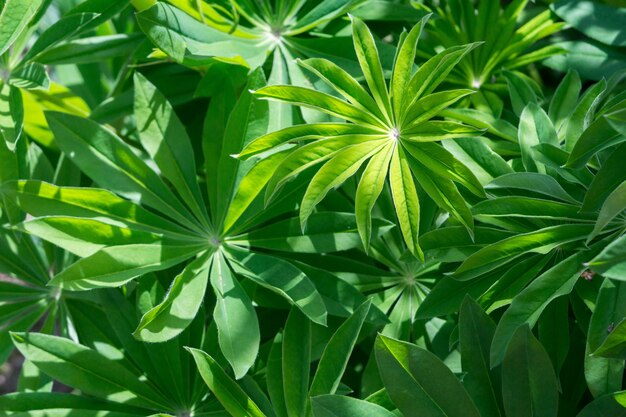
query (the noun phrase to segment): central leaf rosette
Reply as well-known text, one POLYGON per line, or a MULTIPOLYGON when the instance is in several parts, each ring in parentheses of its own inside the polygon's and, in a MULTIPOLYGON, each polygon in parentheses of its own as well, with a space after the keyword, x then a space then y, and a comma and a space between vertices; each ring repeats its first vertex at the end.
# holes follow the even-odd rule
POLYGON ((416 69, 414 64, 418 40, 428 16, 400 37, 388 87, 374 38, 365 24, 357 18, 351 19, 355 51, 369 91, 343 69, 326 59, 316 58, 299 61, 300 65, 316 75, 340 97, 303 87, 283 85, 266 86, 254 93, 260 97, 318 110, 334 117, 340 121, 293 126, 267 134, 249 143, 237 157, 245 159, 275 149, 285 149, 290 152, 277 168, 268 185, 266 201, 271 200, 287 182, 309 167, 322 164, 308 186, 300 207, 300 220, 303 230, 316 205, 332 190, 354 175, 364 166, 356 192, 356 214, 359 233, 367 249, 371 238, 371 212, 388 178, 397 217, 405 241, 411 253, 423 260, 423 255, 418 243, 419 209, 418 186, 442 208, 450 213, 472 233, 473 220, 469 209, 456 184, 460 184, 478 197, 485 196, 482 186, 473 173, 436 141, 480 135, 483 131, 454 121, 436 119, 441 112, 475 91, 467 88, 434 92, 461 59, 478 44, 472 44, 447 48, 416 69))

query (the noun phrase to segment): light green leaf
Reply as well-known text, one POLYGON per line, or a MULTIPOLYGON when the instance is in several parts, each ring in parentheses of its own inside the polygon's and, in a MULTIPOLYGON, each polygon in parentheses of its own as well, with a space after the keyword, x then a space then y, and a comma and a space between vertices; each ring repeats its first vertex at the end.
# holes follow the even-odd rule
POLYGON ((6 0, 0 13, 0 55, 3 55, 23 31, 30 21, 36 14, 44 0, 6 0))
POLYGON ((356 124, 363 124, 384 129, 384 125, 373 116, 360 108, 328 94, 302 87, 285 85, 263 87, 253 93, 263 98, 277 100, 307 108, 315 109, 342 119, 350 121, 356 124))
POLYGON ((44 216, 76 217, 85 218, 107 218, 111 223, 125 225, 130 228, 184 239, 189 236, 185 229, 167 220, 152 213, 133 203, 123 199, 106 190, 94 188, 62 187, 38 181, 29 180, 12 182, 3 184, 1 189, 2 193, 19 205, 21 209, 35 217, 44 216))
POLYGON ((46 374, 59 381, 93 396, 106 398, 111 401, 151 409, 169 409, 167 400, 160 394, 121 364, 111 360, 96 351, 75 343, 69 339, 36 333, 12 333, 12 339, 20 352, 46 374))
POLYGON ((46 216, 37 218, 21 223, 18 228, 50 242, 81 257, 87 257, 108 246, 114 246, 130 244, 149 244, 163 241, 163 236, 114 224, 109 222, 86 218, 57 216, 46 216))
POLYGON ((418 22, 410 31, 399 46, 394 64, 391 80, 390 90, 392 99, 393 110, 397 115, 403 110, 403 104, 405 100, 404 96, 412 76, 418 40, 420 37, 423 29, 431 15, 427 15, 418 22))
POLYGON ((418 242, 420 207, 416 188, 406 156, 401 146, 396 146, 391 161, 389 172, 389 179, 394 206, 402 234, 408 248, 418 258, 423 259, 423 254, 418 242))
POLYGON ((380 132, 358 125, 345 123, 317 123, 313 124, 296 125, 274 132, 269 133, 254 140, 247 144, 245 148, 240 153, 233 156, 244 160, 256 155, 292 141, 299 140, 308 140, 347 135, 370 134, 380 134, 380 132))
POLYGON ((228 207, 225 219, 223 225, 223 232, 228 232, 231 228, 250 206, 255 199, 261 192, 264 187, 271 179, 278 167, 288 154, 288 150, 282 152, 278 152, 262 159, 253 166, 240 181, 233 197, 231 203, 228 207))
POLYGON ((348 147, 337 153, 315 174, 307 188, 300 207, 300 221, 302 229, 305 230, 306 223, 316 206, 326 195, 329 191, 345 182, 348 178, 355 174, 362 164, 369 158, 381 150, 381 149, 387 142, 385 139, 369 141, 348 147))
POLYGON ((129 244, 118 246, 106 247, 85 258, 76 262, 58 274, 48 284, 56 286, 65 290, 76 291, 107 287, 117 287, 143 274, 168 268, 186 260, 206 247, 206 245, 129 244))
POLYGON ((372 34, 367 26, 358 18, 351 16, 352 24, 352 30, 354 45, 358 60, 366 81, 374 99, 386 117, 388 123, 392 118, 392 112, 390 99, 381 64, 377 47, 372 34))
POLYGON ((383 189, 389 168, 390 161, 396 147, 392 144, 388 144, 372 157, 367 165, 359 182, 356 193, 355 205, 355 209, 358 231, 364 247, 368 252, 372 233, 372 224, 371 213, 374 206, 383 189))
POLYGON ((327 59, 316 58, 312 58, 304 61, 299 61, 300 65, 309 70, 315 74, 352 104, 359 107, 375 116, 381 123, 386 119, 375 101, 355 79, 342 68, 327 59))
POLYGON ((209 270, 211 265, 211 255, 208 251, 199 255, 197 259, 192 262, 178 275, 174 279, 162 302, 143 315, 133 335, 139 340, 147 342, 163 342, 174 338, 187 328, 195 317, 203 301, 208 281, 209 270))

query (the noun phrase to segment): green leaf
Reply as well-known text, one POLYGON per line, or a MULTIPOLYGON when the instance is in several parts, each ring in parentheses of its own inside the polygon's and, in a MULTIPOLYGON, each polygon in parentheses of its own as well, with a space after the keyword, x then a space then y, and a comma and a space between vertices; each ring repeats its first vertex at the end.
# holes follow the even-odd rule
POLYGON ((38 11, 44 0, 6 0, 0 13, 0 55, 4 54, 18 37, 38 11))
POLYGON ((343 69, 327 59, 316 58, 312 58, 304 61, 299 61, 300 65, 309 70, 319 77, 326 83, 352 104, 359 107, 375 116, 380 122, 384 121, 385 117, 375 101, 355 79, 343 69))
POLYGON ((277 168, 267 187, 265 196, 266 204, 272 200, 282 189, 286 185, 288 181, 295 179, 296 176, 311 167, 334 157, 339 153, 348 148, 354 145, 362 145, 366 142, 376 141, 384 138, 381 134, 371 135, 366 135, 356 134, 354 135, 341 135, 313 141, 292 151, 277 168))
POLYGON ((210 275, 210 280, 216 296, 216 303, 214 313, 214 319, 217 326, 219 345, 222 352, 234 370, 236 379, 242 378, 254 363, 259 350, 260 336, 258 320, 252 302, 241 285, 236 279, 225 260, 222 252, 217 252, 213 257, 210 275))
POLYGON ((563 72, 570 70, 576 70, 584 79, 599 80, 609 77, 626 69, 626 54, 622 49, 608 46, 589 40, 578 40, 574 41, 557 42, 555 45, 564 49, 568 53, 553 56, 544 61, 543 64, 550 68, 563 72))
POLYGON ((52 47, 41 52, 37 57, 37 61, 43 64, 52 65, 82 64, 97 63, 101 61, 130 55, 135 52, 140 45, 144 38, 140 34, 134 33, 129 34, 120 34, 105 36, 97 36, 89 38, 83 38, 71 41, 52 47))
POLYGON ((230 378, 214 359, 206 353, 197 349, 185 347, 191 353, 202 378, 216 397, 228 413, 234 417, 265 417, 257 405, 248 396, 238 384, 230 378))
POLYGON ((578 415, 577 413, 577 417, 626 417, 626 391, 618 391, 601 397, 586 405, 578 415))
POLYGON ((280 164, 288 154, 288 150, 283 152, 279 152, 262 159, 252 167, 240 181, 227 211, 223 226, 223 231, 228 232, 237 222, 261 192, 263 188, 271 179, 280 164))
POLYGON ((311 326, 310 322, 298 309, 292 308, 287 320, 283 336, 282 351, 282 361, 283 383, 286 409, 288 417, 300 417, 304 415, 307 407, 309 378, 311 355, 311 326))
POLYGON ((544 348, 532 334, 528 326, 521 326, 513 335, 502 364, 502 392, 504 407, 507 417, 556 417, 558 412, 558 382, 550 358, 544 348))
POLYGON ((608 195, 602 206, 593 231, 589 236, 587 240, 587 244, 595 237, 621 213, 626 209, 626 181, 624 181, 608 195))
POLYGON ((18 225, 19 229, 37 236, 81 257, 87 257, 108 246, 115 246, 129 244, 148 244, 160 242, 164 240, 162 235, 137 230, 127 227, 122 227, 105 222, 86 218, 55 216, 48 216, 29 220, 18 225))
POLYGON ((548 114, 553 123, 558 132, 561 127, 576 106, 581 89, 581 81, 577 72, 569 69, 567 73, 559 84, 550 102, 548 114))
POLYGON ((251 68, 255 68, 265 62, 268 46, 258 40, 234 36, 211 27, 197 20, 170 4, 159 2, 152 7, 137 13, 137 20, 141 29, 154 44, 177 62, 184 62, 193 65, 202 65, 207 63, 212 56, 237 62, 243 58, 251 68))
POLYGON ((423 29, 431 15, 427 15, 418 22, 410 31, 399 46, 392 73, 390 90, 392 99, 393 110, 396 114, 402 111, 402 107, 405 100, 404 95, 411 79, 415 60, 417 44, 423 29))
POLYGON ((112 132, 95 122, 81 117, 58 112, 47 112, 46 117, 51 129, 55 135, 56 143, 82 171, 104 187, 125 197, 137 200, 158 210, 185 225, 193 229, 198 227, 196 222, 188 220, 192 217, 179 200, 153 170, 139 157, 135 154, 131 148, 112 132))
POLYGON ((612 329, 604 341, 592 354, 595 356, 599 356, 607 358, 622 359, 626 359, 626 321, 622 320, 612 329))
POLYGON ((258 253, 248 252, 231 248, 228 252, 239 265, 233 265, 236 272, 273 291, 286 298, 314 322, 326 326, 326 308, 322 298, 315 286, 305 274, 292 264, 279 258, 258 253))
POLYGON ((295 125, 278 131, 269 133, 254 140, 247 144, 245 148, 240 153, 233 156, 244 160, 279 146, 295 140, 299 140, 322 139, 328 137, 332 137, 345 135, 372 134, 380 134, 380 132, 359 125, 343 123, 318 123, 314 124, 295 125))
POLYGON ((140 140, 144 148, 156 163, 164 177, 169 180, 176 190, 198 218, 208 222, 208 218, 205 207, 196 178, 196 169, 193 149, 185 128, 167 100, 141 73, 135 72, 134 79, 135 94, 134 111, 140 140))
POLYGON ((391 104, 381 64, 377 47, 372 34, 367 26, 358 18, 351 16, 353 41, 358 60, 366 81, 374 99, 386 117, 389 122, 392 117, 392 111, 391 104))
POLYGON ((504 71, 503 74, 507 82, 508 88, 514 113, 518 116, 520 116, 523 122, 524 117, 522 116, 523 110, 529 106, 535 111, 535 108, 539 108, 538 104, 539 100, 536 92, 528 81, 517 73, 508 71, 504 71))
POLYGON ((542 143, 546 143, 557 146, 559 142, 555 128, 545 112, 535 103, 531 103, 524 107, 521 113, 518 134, 522 159, 524 166, 528 172, 538 172, 543 174, 547 173, 542 163, 537 162, 533 148, 542 143))
POLYGON ((474 278, 499 266, 509 262, 529 252, 545 254, 567 243, 586 238, 592 229, 591 225, 575 224, 565 224, 545 228, 535 231, 516 235, 481 249, 468 257, 454 273, 455 279, 466 280, 474 278))
POLYGON ((111 402, 84 396, 75 395, 63 393, 41 392, 17 392, 0 396, 0 409, 9 412, 13 412, 17 415, 28 417, 33 416, 44 415, 48 417, 60 417, 69 413, 74 413, 86 417, 118 417, 145 416, 147 411, 146 409, 123 405, 119 403, 111 402))
POLYGON ((24 116, 24 112, 22 96, 18 88, 5 83, 0 82, 0 132, 3 136, 9 150, 14 151, 16 147, 17 142, 21 136, 23 130, 24 116))
POLYGON ((603 249, 602 252, 592 259, 588 264, 591 269, 607 278, 611 278, 617 280, 626 281, 626 235, 622 235, 603 249))
POLYGON ((579 204, 581 203, 568 194, 565 190, 553 177, 536 173, 509 173, 496 178, 491 182, 485 186, 485 190, 492 190, 509 189, 530 191, 552 198, 574 204, 579 204))
POLYGON ((62 383, 78 389, 87 394, 106 398, 111 401, 152 409, 169 409, 167 401, 156 391, 121 364, 111 360, 98 352, 60 337, 34 333, 13 333, 12 337, 15 344, 21 353, 45 373, 62 383))
POLYGON ((517 329, 525 324, 534 325, 543 311, 550 302, 556 298, 570 293, 585 268, 583 263, 599 251, 600 247, 596 243, 590 250, 578 252, 553 266, 538 277, 527 287, 514 297, 510 307, 506 311, 498 324, 491 348, 490 360, 492 368, 499 365, 502 361, 509 343, 517 329))
POLYGON ((603 98, 607 87, 607 83, 604 79, 589 88, 585 92, 563 126, 565 132, 564 137, 566 150, 572 151, 575 145, 579 139, 582 132, 588 128, 592 120, 592 116, 603 98))
POLYGON ((482 201, 474 205, 472 209, 472 213, 483 218, 486 216, 505 217, 515 217, 556 219, 574 221, 580 221, 581 219, 590 220, 594 218, 592 215, 585 215, 579 213, 580 206, 543 199, 517 196, 505 197, 507 196, 482 201))
POLYGON ((308 31, 343 14, 357 3, 355 0, 324 0, 317 2, 316 5, 303 16, 299 18, 297 22, 288 32, 290 36, 308 31))
POLYGON ((337 330, 330 339, 324 350, 321 357, 314 377, 309 390, 309 396, 313 397, 324 394, 335 394, 347 366, 352 352, 357 342, 358 337, 364 322, 369 312, 372 300, 368 300, 359 307, 354 312, 337 330))
POLYGON ((607 340, 610 335, 611 328, 621 321, 626 313, 626 287, 621 283, 607 279, 602 282, 599 290, 590 296, 595 305, 589 322, 586 341, 584 363, 584 374, 587 385, 591 394, 596 398, 621 389, 624 370, 624 360, 606 358, 592 354, 607 340), (597 292, 597 297, 593 298, 597 292))
POLYGON ((208 251, 201 254, 178 275, 174 279, 162 302, 143 315, 133 335, 139 340, 147 342, 163 342, 174 338, 187 328, 196 316, 204 299, 211 262, 211 255, 208 251))
POLYGON ((325 93, 303 87, 284 85, 277 85, 264 87, 254 92, 254 94, 267 99, 273 99, 307 108, 315 109, 339 118, 350 121, 356 124, 363 124, 384 129, 382 122, 368 112, 364 112, 361 108, 325 93))
POLYGON ((581 0, 574 3, 565 0, 561 0, 552 4, 551 9, 567 23, 587 36, 598 41, 608 45, 621 46, 626 46, 625 28, 626 26, 626 10, 596 1, 581 0))
POLYGON ((592 157, 603 150, 620 143, 626 141, 626 137, 622 136, 614 130, 608 119, 601 117, 592 123, 580 136, 570 153, 566 166, 567 168, 581 169, 587 164, 592 157))
POLYGON ((372 157, 366 167, 362 175, 357 187, 355 203, 355 209, 358 231, 365 250, 369 251, 370 242, 372 234, 372 224, 371 213, 374 206, 384 187, 388 172, 391 158, 394 152, 394 148, 393 144, 388 144, 372 157))
POLYGON ((357 172, 361 165, 368 159, 381 150, 381 148, 388 142, 385 140, 371 140, 363 143, 348 147, 338 152, 327 162, 323 166, 315 175, 312 179, 307 188, 300 207, 300 221, 302 229, 305 230, 306 223, 318 203, 321 202, 328 192, 340 185, 357 172))
POLYGON ((132 229, 145 231, 184 239, 187 232, 182 227, 154 214, 131 202, 123 199, 106 190, 94 188, 62 187, 38 181, 29 180, 6 183, 1 186, 2 193, 19 205, 21 209, 36 217, 50 216, 92 218, 104 217, 115 223, 121 223, 132 229))
POLYGON ((417 346, 380 335, 376 338, 375 352, 379 370, 386 389, 393 402, 405 417, 419 417, 423 416, 442 417, 479 417, 480 414, 468 394, 456 377, 444 363, 433 354, 417 346), (454 397, 454 401, 449 400, 454 397))
POLYGON ((397 415, 378 405, 362 400, 345 396, 333 395, 323 395, 312 398, 312 408, 314 417, 360 417, 364 416, 373 417, 393 417, 397 415))
POLYGON ((472 298, 466 295, 460 310, 459 321, 459 349, 461 356, 462 369, 466 374, 463 380, 463 385, 481 413, 481 417, 501 417, 496 395, 497 391, 496 384, 498 380, 492 381, 489 364, 489 352, 496 326, 493 321, 472 298))
POLYGON ((424 143, 416 144, 403 142, 403 146, 417 161, 438 175, 461 184, 474 194, 480 197, 486 197, 482 186, 471 170, 461 163, 450 153, 443 147, 438 144, 432 143, 424 143))
POLYGON ((11 72, 11 73, 8 83, 19 88, 30 89, 36 89, 40 88, 44 89, 48 89, 50 85, 50 80, 44 66, 38 63, 30 63, 25 66, 19 68, 11 72))
POLYGON ((418 258, 423 259, 424 257, 418 242, 420 207, 416 187, 407 161, 407 157, 401 147, 396 145, 391 161, 389 172, 389 179, 394 206, 403 237, 410 251, 418 258))
POLYGON ((626 170, 623 169, 623 162, 626 157, 626 143, 621 143, 604 161, 600 168, 593 179, 585 195, 581 211, 592 212, 602 207, 607 197, 624 181, 626 181, 626 170))
POLYGON ((240 151, 250 140, 266 133, 269 120, 267 103, 255 99, 250 90, 258 88, 266 84, 265 76, 260 68, 253 71, 250 75, 244 90, 235 104, 226 124, 224 131, 223 143, 216 170, 213 174, 216 181, 216 200, 211 202, 215 207, 215 224, 223 231, 223 223, 229 206, 236 193, 237 185, 250 165, 244 165, 230 156, 234 153, 240 151))
POLYGON ((130 244, 118 246, 106 247, 85 258, 76 262, 58 274, 48 284, 56 286, 65 290, 76 291, 87 290, 95 288, 114 287, 120 286, 137 277, 146 273, 165 269, 175 265, 191 257, 203 249, 207 245, 182 245, 148 244, 130 244))
MULTIPOLYGON (((360 247, 360 240, 356 231, 357 225, 355 215, 351 213, 329 212, 319 212, 311 215, 307 222, 307 230, 303 234, 300 227, 299 218, 295 217, 272 223, 267 226, 256 228, 251 232, 233 237, 228 239, 229 243, 236 245, 298 253, 323 253, 347 250, 360 247)), ((392 228, 393 224, 381 219, 374 219, 373 226, 374 237, 380 235, 392 228)))

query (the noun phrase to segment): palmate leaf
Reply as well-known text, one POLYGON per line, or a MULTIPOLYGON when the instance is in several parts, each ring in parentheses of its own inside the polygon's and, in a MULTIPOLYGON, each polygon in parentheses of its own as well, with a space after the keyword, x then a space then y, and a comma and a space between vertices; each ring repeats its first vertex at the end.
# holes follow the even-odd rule
MULTIPOLYGON (((279 152, 266 159, 271 165, 242 163, 229 155, 266 131, 268 107, 265 102, 254 100, 247 88, 237 101, 225 127, 224 142, 217 160, 216 199, 203 197, 193 161, 195 157, 186 130, 163 95, 146 79, 138 74, 135 79, 135 110, 139 140, 146 153, 137 150, 111 130, 91 120, 60 113, 48 113, 49 122, 61 148, 88 176, 111 191, 95 188, 62 187, 34 180, 4 182, 0 188, 2 195, 34 217, 16 227, 68 250, 83 258, 56 274, 49 285, 72 291, 121 286, 141 276, 140 286, 147 274, 182 265, 171 276, 170 289, 140 312, 142 317, 133 335, 141 341, 164 342, 175 337, 191 324, 201 307, 209 284, 216 297, 214 316, 220 348, 238 378, 243 377, 255 361, 259 348, 260 334, 253 302, 239 280, 247 279, 276 293, 298 308, 311 320, 325 326, 328 313, 326 304, 334 301, 333 312, 345 317, 360 299, 347 289, 330 283, 338 278, 324 276, 318 280, 324 287, 323 294, 303 270, 307 265, 289 262, 267 251, 315 253, 354 249, 360 246, 355 217, 350 214, 330 214, 311 223, 310 234, 302 233, 297 217, 284 220, 284 214, 293 207, 290 203, 264 212, 264 218, 248 213, 262 202, 261 189, 282 157, 279 152)), ((258 88, 265 83, 263 73, 258 69, 249 76, 248 88, 258 88)), ((391 228, 390 224, 375 219, 372 226, 374 237, 391 228)))
POLYGON ((423 19, 403 39, 396 56, 390 89, 385 81, 376 44, 366 25, 355 17, 352 22, 355 51, 371 95, 345 71, 325 59, 301 60, 301 65, 316 74, 344 99, 310 89, 290 86, 268 86, 254 92, 262 98, 315 109, 349 122, 295 126, 267 134, 250 142, 237 156, 246 159, 294 141, 307 141, 304 146, 294 148, 280 163, 269 183, 268 194, 271 199, 285 183, 309 167, 322 164, 308 186, 300 208, 300 216, 303 229, 315 208, 329 192, 357 173, 362 165, 366 166, 358 187, 356 210, 358 230, 364 245, 368 249, 371 236, 371 213, 388 177, 399 223, 408 248, 416 257, 423 258, 418 242, 419 204, 416 181, 444 209, 449 211, 471 231, 474 225, 469 210, 455 183, 459 183, 476 195, 483 196, 482 186, 473 173, 440 145, 430 142, 480 134, 481 130, 457 123, 430 120, 473 90, 456 90, 432 93, 460 59, 475 46, 455 47, 441 52, 414 73, 413 61, 420 32, 427 19, 423 19))
POLYGON ((439 3, 413 4, 420 9, 435 12, 440 17, 432 19, 426 27, 429 35, 423 49, 428 53, 439 47, 450 47, 461 43, 484 42, 482 46, 468 54, 451 73, 448 81, 458 85, 480 89, 476 103, 498 91, 501 70, 518 68, 563 52, 560 48, 551 45, 539 49, 533 48, 534 44, 546 37, 558 31, 565 25, 561 22, 555 22, 547 10, 521 24, 517 22, 527 3, 527 0, 512 1, 504 6, 499 2, 491 0, 463 1, 455 0, 447 0, 439 3), (495 83, 491 78, 496 75, 495 83))

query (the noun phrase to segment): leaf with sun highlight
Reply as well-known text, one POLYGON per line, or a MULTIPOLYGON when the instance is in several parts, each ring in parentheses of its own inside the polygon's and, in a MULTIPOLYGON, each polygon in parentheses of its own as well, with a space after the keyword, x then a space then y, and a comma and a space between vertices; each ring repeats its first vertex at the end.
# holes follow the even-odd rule
POLYGON ((355 208, 359 233, 367 249, 371 235, 371 212, 388 178, 401 231, 408 248, 418 259, 423 257, 418 243, 419 193, 423 190, 433 198, 442 209, 450 211, 471 233, 474 221, 456 184, 479 197, 484 197, 482 186, 473 173, 437 142, 446 139, 479 136, 483 130, 440 118, 438 114, 474 92, 468 89, 448 90, 433 92, 462 58, 477 45, 473 44, 450 48, 434 56, 419 69, 414 64, 418 38, 429 17, 425 16, 408 34, 402 34, 389 86, 385 80, 374 38, 364 22, 352 16, 352 25, 355 49, 368 90, 343 69, 325 59, 314 58, 298 62, 301 66, 312 72, 336 92, 339 97, 302 87, 274 85, 262 88, 254 93, 261 98, 318 110, 340 120, 327 124, 298 125, 267 134, 250 142, 237 157, 244 159, 289 144, 296 144, 278 166, 268 184, 267 201, 277 194, 285 183, 309 168, 321 165, 308 187, 300 207, 300 217, 302 226, 331 189, 338 187, 349 178, 362 172, 357 191, 355 208))

